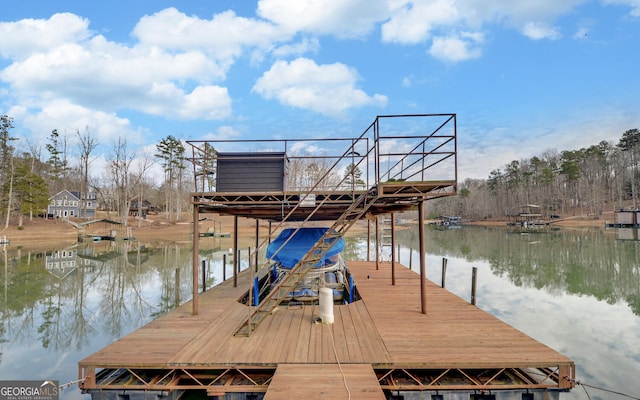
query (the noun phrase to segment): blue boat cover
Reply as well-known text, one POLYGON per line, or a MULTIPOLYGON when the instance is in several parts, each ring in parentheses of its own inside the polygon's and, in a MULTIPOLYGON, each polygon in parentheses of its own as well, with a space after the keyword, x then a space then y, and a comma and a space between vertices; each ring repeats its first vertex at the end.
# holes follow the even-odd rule
MULTIPOLYGON (((290 269, 294 267, 297 262, 300 261, 309 249, 327 232, 329 228, 324 227, 322 228, 300 228, 278 253, 278 249, 295 233, 296 228, 289 228, 282 231, 275 240, 272 241, 267 248, 266 257, 280 263, 282 267, 290 269)), ((322 267, 332 257, 340 253, 344 250, 344 238, 338 238, 333 245, 325 255, 319 264, 314 267, 322 267)))

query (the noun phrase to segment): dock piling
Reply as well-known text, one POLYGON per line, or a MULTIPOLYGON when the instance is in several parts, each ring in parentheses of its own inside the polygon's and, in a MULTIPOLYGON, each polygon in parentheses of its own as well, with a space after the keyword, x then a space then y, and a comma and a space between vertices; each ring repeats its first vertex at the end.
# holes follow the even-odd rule
POLYGON ((206 266, 206 261, 204 258, 202 261, 202 291, 203 293, 206 292, 206 277, 207 273, 206 266))
POLYGON ((179 268, 175 268, 175 305, 177 308, 180 304, 180 272, 179 268))
POLYGON ((412 258, 413 250, 411 247, 409 250, 409 269, 412 270, 412 258))
POLYGON ((446 275, 447 265, 448 259, 443 257, 442 262, 442 268, 441 287, 444 288, 445 288, 446 275))
POLYGON ((223 254, 223 259, 222 263, 223 269, 222 273, 223 275, 223 281, 226 281, 226 271, 227 261, 226 254, 223 254))
POLYGON ((471 303, 472 305, 476 305, 476 293, 477 273, 477 267, 473 267, 472 270, 472 278, 471 297, 471 303))

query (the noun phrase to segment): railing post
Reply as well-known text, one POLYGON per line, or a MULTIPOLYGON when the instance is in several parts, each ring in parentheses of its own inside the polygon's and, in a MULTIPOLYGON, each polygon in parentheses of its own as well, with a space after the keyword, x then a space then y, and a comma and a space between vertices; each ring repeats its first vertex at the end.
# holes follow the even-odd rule
POLYGON ((204 258, 202 261, 202 291, 203 293, 206 292, 206 277, 207 273, 206 268, 206 261, 204 258))
POLYGON ((238 283, 238 267, 239 261, 237 256, 239 251, 238 248, 238 217, 234 215, 234 239, 233 244, 234 242, 233 255, 233 271, 234 287, 237 287, 238 283))
POLYGON ((472 278, 471 297, 471 303, 472 305, 476 305, 476 292, 477 272, 477 267, 473 267, 472 272, 472 278))
POLYGON ((441 287, 444 288, 445 288, 446 277, 447 263, 447 258, 444 258, 443 256, 442 263, 442 268, 441 287))
POLYGON ((223 282, 226 281, 226 271, 227 259, 226 254, 223 254, 223 259, 222 263, 223 271, 223 282))

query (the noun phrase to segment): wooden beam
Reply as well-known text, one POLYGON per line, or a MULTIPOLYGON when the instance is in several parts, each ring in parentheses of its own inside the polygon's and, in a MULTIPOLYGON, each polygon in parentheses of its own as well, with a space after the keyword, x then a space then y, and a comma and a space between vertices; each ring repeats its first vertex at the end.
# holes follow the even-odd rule
POLYGON ((425 282, 426 278, 426 262, 425 245, 424 222, 425 222, 424 215, 424 201, 420 201, 418 204, 418 218, 419 240, 420 273, 420 282, 421 304, 421 310, 422 314, 427 314, 427 305, 426 286, 425 282))
POLYGON ((194 204, 193 209, 193 245, 192 268, 193 279, 192 280, 193 289, 192 296, 193 297, 192 304, 192 315, 198 315, 199 310, 198 309, 198 272, 199 262, 198 257, 199 251, 198 247, 199 241, 199 210, 198 206, 194 204))
POLYGON ((391 269, 392 285, 396 286, 396 278, 395 269, 396 265, 395 244, 395 218, 394 213, 390 213, 391 223, 391 269))

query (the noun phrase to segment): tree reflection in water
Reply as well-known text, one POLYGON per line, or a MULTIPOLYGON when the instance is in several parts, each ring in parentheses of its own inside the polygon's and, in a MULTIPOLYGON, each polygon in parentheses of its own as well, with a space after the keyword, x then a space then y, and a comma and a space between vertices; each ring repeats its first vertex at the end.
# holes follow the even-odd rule
MULTIPOLYGON (((427 226, 426 254, 440 254, 463 259, 469 262, 489 262, 493 274, 507 278, 516 286, 543 289, 551 294, 568 294, 591 296, 612 305, 624 300, 636 315, 640 315, 640 241, 628 240, 617 240, 616 231, 595 228, 578 230, 544 229, 525 231, 491 227, 466 226, 462 229, 438 230, 427 226)), ((398 230, 397 239, 401 246, 418 249, 418 234, 416 229, 398 230)))
MULTIPOLYGON (((468 227, 452 230, 437 230, 427 227, 428 278, 440 282, 440 258, 449 257, 447 288, 464 297, 468 294, 470 271, 459 272, 473 264, 482 266, 478 296, 481 307, 539 340, 577 360, 579 376, 602 377, 599 383, 616 382, 619 389, 633 390, 625 386, 624 381, 635 382, 620 371, 638 371, 640 356, 635 349, 640 348, 640 268, 639 241, 616 240, 615 233, 598 229, 515 232, 500 228, 468 227), (604 322, 617 318, 605 331, 595 328, 599 317, 604 322), (491 282, 491 287, 482 286, 482 280, 491 282), (591 314, 582 318, 583 310, 591 314), (597 358, 597 363, 584 361, 597 358)), ((0 297, 0 376, 4 379, 58 379, 61 384, 77 379, 77 362, 82 359, 191 298, 192 250, 190 246, 171 244, 149 247, 136 242, 112 242, 106 241, 38 253, 8 247, 3 251, 0 272, 3 293, 0 297)), ((207 261, 206 287, 209 288, 222 280, 222 250, 217 246, 201 241, 199 258, 207 261)), ((397 231, 396 241, 401 249, 397 257, 403 265, 418 264, 418 233, 415 225, 397 231)), ((366 237, 347 238, 345 259, 366 259, 366 237)), ((61 393, 61 400, 78 399, 82 396, 76 386, 61 393)), ((579 391, 575 390, 564 399, 582 399, 579 391)), ((248 267, 245 250, 241 258, 242 269, 248 267)), ((228 280, 233 275, 230 263, 225 274, 228 280)))

